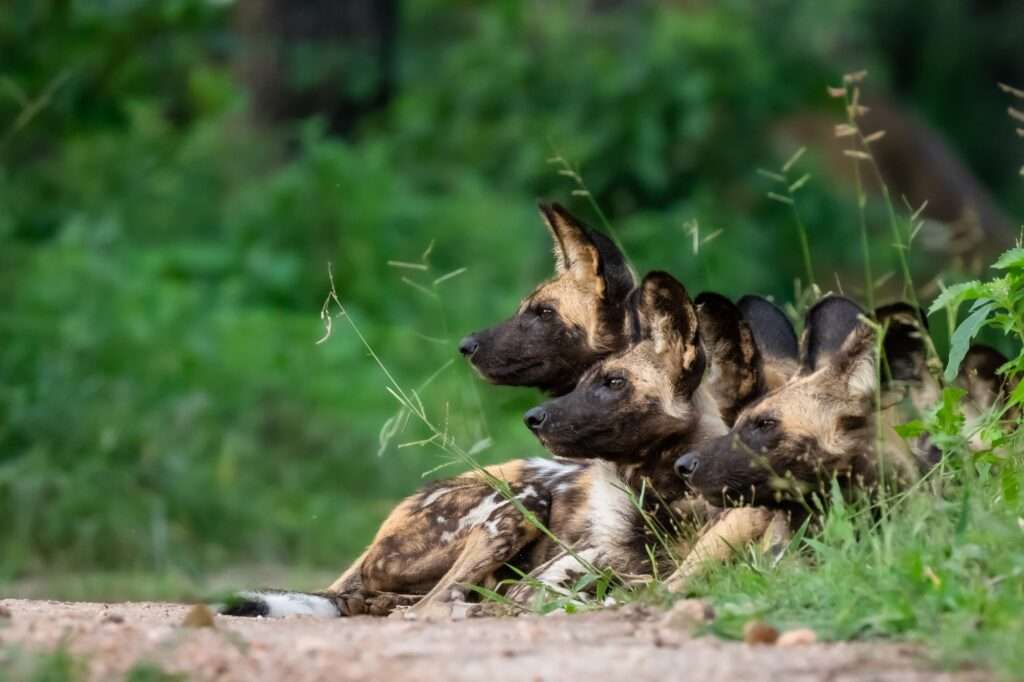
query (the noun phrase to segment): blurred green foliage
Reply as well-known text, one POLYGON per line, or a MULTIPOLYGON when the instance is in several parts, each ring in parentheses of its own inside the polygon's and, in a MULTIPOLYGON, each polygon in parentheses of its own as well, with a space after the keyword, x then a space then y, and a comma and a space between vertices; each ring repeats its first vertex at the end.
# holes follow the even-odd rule
MULTIPOLYGON (((323 345, 319 312, 332 262, 339 292, 371 344, 402 382, 414 387, 454 358, 458 337, 511 313, 520 298, 550 272, 549 246, 532 204, 539 197, 562 200, 596 224, 596 218, 551 158, 561 156, 580 169, 587 187, 610 217, 639 270, 669 267, 695 291, 710 287, 734 295, 754 290, 790 300, 801 261, 788 211, 762 196, 769 187, 754 169, 782 165, 768 137, 772 122, 789 112, 833 106, 823 88, 850 67, 878 66, 880 89, 889 77, 884 42, 897 34, 897 22, 871 3, 639 3, 597 13, 579 3, 499 2, 482 5, 425 0, 404 1, 395 96, 344 138, 329 137, 317 118, 271 127, 255 126, 233 64, 239 48, 229 3, 198 0, 81 2, 17 0, 0 14, 0 490, 0 578, 51 570, 108 569, 201 572, 223 565, 253 561, 303 563, 339 569, 362 548, 392 504, 442 461, 433 449, 395 447, 420 436, 412 429, 381 447, 378 432, 396 408, 376 367, 343 322, 323 345), (394 267, 388 261, 420 263, 429 246, 429 270, 394 267), (694 225, 702 238, 723 231, 694 254, 694 225), (433 287, 433 279, 462 267, 468 271, 433 287)), ((518 419, 538 397, 528 391, 482 387, 459 360, 445 368, 423 396, 466 446, 492 436, 485 461, 541 453, 518 419)), ((856 268, 856 217, 847 197, 814 180, 800 194, 820 277, 856 268)), ((962 147, 1006 191, 1017 157, 962 128, 962 147)), ((964 103, 901 77, 931 115, 954 120, 964 103)), ((921 49, 920 62, 964 83, 975 78, 957 54, 921 49)), ((1005 106, 993 89, 970 104, 992 126, 1005 106)), ((949 4, 926 15, 940 30, 972 25, 949 4)), ((987 35, 966 29, 960 37, 981 51, 1010 25, 987 35)), ((884 231, 878 241, 879 272, 893 261, 884 231)))

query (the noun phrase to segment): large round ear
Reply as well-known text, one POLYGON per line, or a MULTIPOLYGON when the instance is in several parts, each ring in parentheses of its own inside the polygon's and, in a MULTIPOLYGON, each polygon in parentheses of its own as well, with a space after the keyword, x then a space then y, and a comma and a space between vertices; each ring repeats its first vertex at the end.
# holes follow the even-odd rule
POLYGON ((795 363, 799 360, 799 349, 798 338, 791 322, 782 310, 763 297, 754 295, 744 295, 736 304, 743 318, 749 325, 760 353, 767 358, 795 363))
POLYGON ((921 310, 905 302, 897 302, 876 308, 875 319, 884 332, 882 351, 882 379, 909 382, 925 381, 928 373, 925 336, 928 332, 926 318, 921 310))
POLYGON ((539 210, 553 240, 556 274, 570 276, 588 287, 600 297, 613 301, 624 301, 636 283, 622 252, 607 236, 591 230, 558 203, 539 203, 539 210))
POLYGON ((655 352, 664 359, 667 371, 673 376, 675 390, 678 395, 690 395, 700 383, 705 369, 705 357, 701 345, 697 310, 682 284, 668 273, 656 271, 646 275, 636 294, 636 313, 642 337, 653 341, 655 352))
POLYGON ((714 292, 702 292, 695 299, 699 321, 700 336, 711 363, 712 370, 709 375, 710 388, 718 403, 726 424, 731 424, 740 410, 762 392, 761 358, 752 332, 747 322, 743 319, 739 307, 726 297, 714 292))
POLYGON ((864 323, 860 320, 863 312, 859 306, 849 299, 839 296, 829 296, 820 300, 808 310, 805 319, 805 327, 801 341, 801 372, 807 374, 818 370, 831 360, 854 330, 864 323))
POLYGON ((854 400, 874 400, 878 386, 877 355, 877 343, 875 329, 864 321, 859 321, 850 332, 838 350, 830 356, 828 360, 833 377, 844 384, 847 395, 854 400))

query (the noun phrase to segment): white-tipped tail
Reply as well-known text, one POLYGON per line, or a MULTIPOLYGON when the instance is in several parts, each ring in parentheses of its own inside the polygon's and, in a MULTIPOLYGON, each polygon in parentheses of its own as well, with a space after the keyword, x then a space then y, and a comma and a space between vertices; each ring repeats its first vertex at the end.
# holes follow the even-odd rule
POLYGON ((255 590, 237 593, 228 604, 218 605, 218 612, 227 615, 276 618, 291 616, 307 616, 325 619, 337 618, 342 615, 335 601, 331 598, 315 594, 273 590, 255 590))

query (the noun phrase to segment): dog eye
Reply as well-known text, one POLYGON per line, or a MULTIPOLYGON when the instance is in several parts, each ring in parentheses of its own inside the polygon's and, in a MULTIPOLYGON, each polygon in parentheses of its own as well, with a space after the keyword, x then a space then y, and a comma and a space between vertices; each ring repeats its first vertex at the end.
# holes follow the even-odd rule
POLYGON ((536 312, 539 317, 546 320, 553 318, 555 314, 555 310, 552 308, 547 306, 543 306, 538 308, 536 312))
POLYGON ((756 429, 763 431, 771 430, 777 426, 777 420, 769 417, 758 417, 755 422, 754 425, 756 429))
POLYGON ((605 379, 604 384, 606 387, 614 390, 618 390, 624 387, 627 381, 623 378, 618 376, 612 376, 605 379))

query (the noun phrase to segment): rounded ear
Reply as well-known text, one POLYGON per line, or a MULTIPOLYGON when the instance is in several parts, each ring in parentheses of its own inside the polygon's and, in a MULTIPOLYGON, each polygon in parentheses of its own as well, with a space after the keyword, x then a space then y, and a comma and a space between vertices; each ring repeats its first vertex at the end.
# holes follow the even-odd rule
POLYGON ((732 422, 738 411, 760 393, 763 385, 760 354, 750 327, 743 318, 737 305, 723 295, 712 292, 702 292, 695 299, 699 321, 700 335, 713 369, 709 377, 710 387, 728 424, 732 422))
POLYGON ((897 302, 877 308, 875 312, 875 319, 884 331, 883 346, 883 378, 899 381, 924 381, 928 373, 925 337, 927 333, 927 320, 922 311, 905 302, 897 302))
POLYGON ((556 275, 568 275, 593 288, 598 296, 619 302, 624 301, 635 285, 635 280, 620 249, 607 236, 589 229, 579 220, 557 203, 539 203, 539 211, 553 239, 556 275))
POLYGON ((801 372, 805 374, 811 373, 826 365, 840 349, 851 334, 857 327, 863 324, 860 318, 863 314, 862 309, 850 299, 839 296, 829 296, 820 300, 808 310, 805 319, 805 327, 801 342, 801 372))
POLYGON ((783 311, 764 297, 753 295, 745 295, 736 303, 743 318, 749 325, 758 348, 762 355, 775 360, 783 360, 797 362, 799 358, 799 345, 797 336, 792 324, 783 311))
POLYGON ((665 357, 668 370, 674 374, 676 393, 690 395, 700 383, 705 369, 705 358, 700 341, 698 315, 695 307, 682 284, 668 273, 655 271, 645 277, 637 293, 637 316, 642 336, 653 341, 655 352, 665 357))
POLYGON ((874 328, 861 320, 850 332, 838 350, 829 357, 830 368, 838 380, 845 382, 846 392, 855 400, 870 400, 874 398, 878 384, 878 378, 876 356, 876 336, 874 328))

